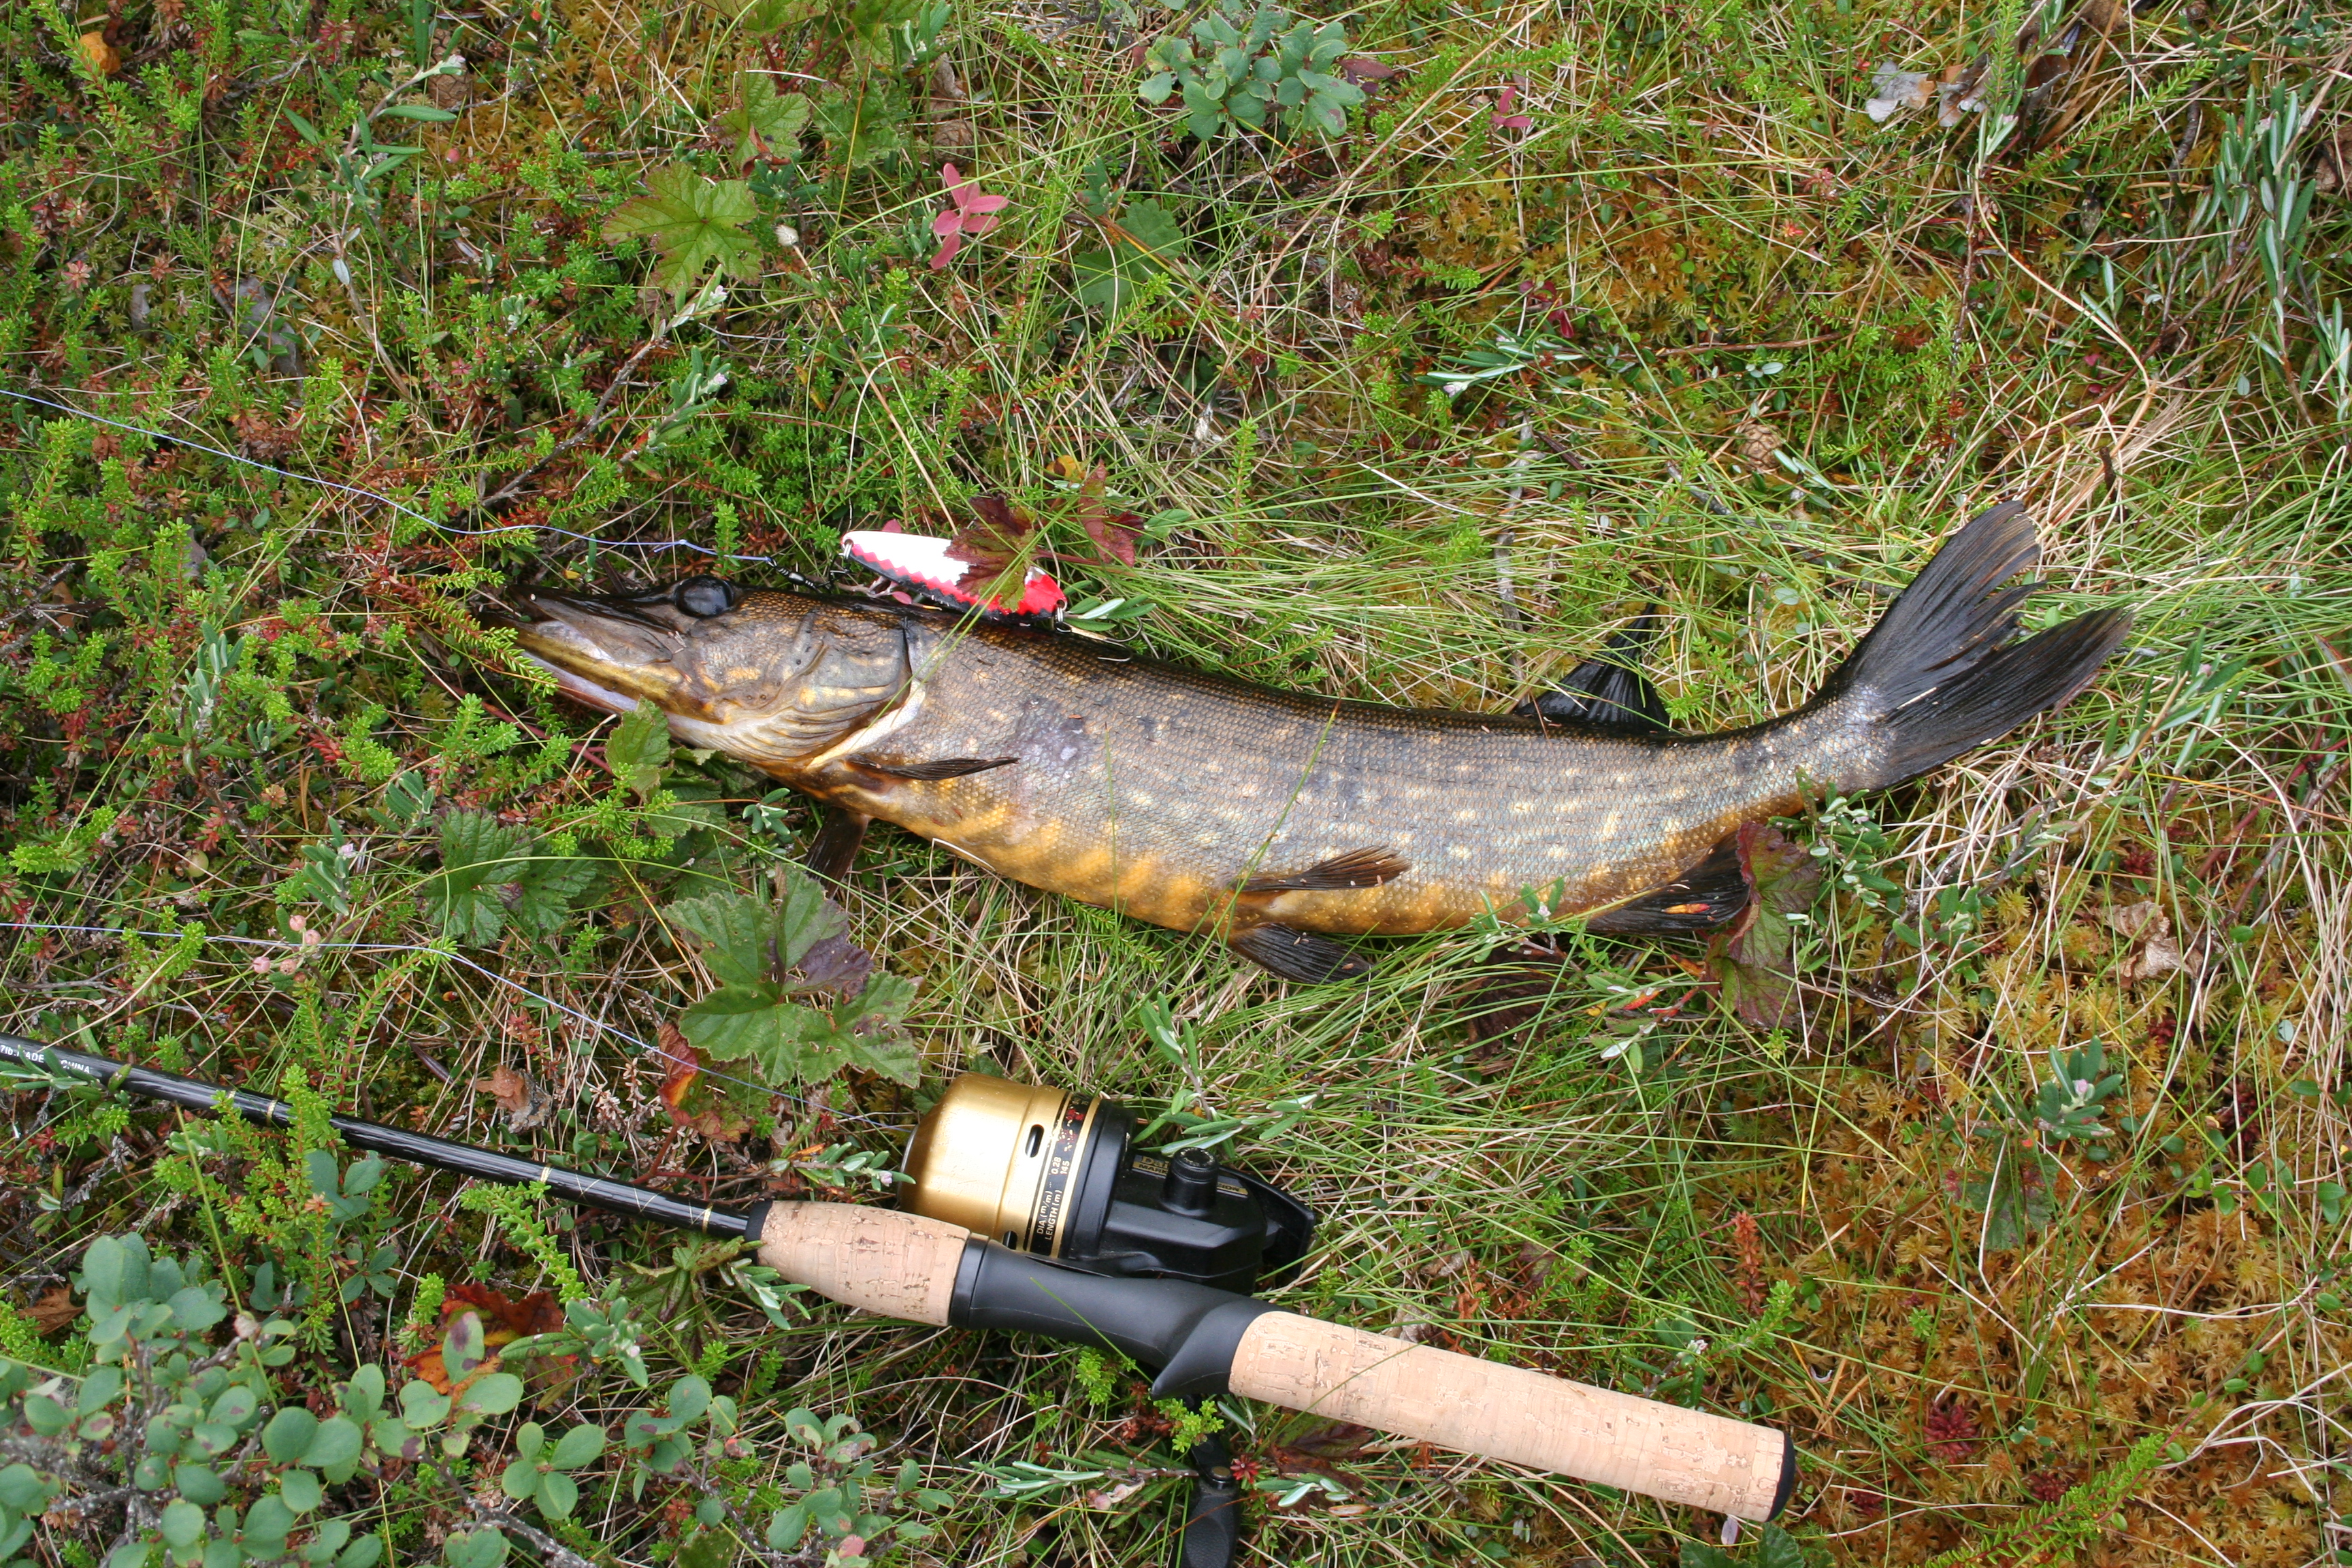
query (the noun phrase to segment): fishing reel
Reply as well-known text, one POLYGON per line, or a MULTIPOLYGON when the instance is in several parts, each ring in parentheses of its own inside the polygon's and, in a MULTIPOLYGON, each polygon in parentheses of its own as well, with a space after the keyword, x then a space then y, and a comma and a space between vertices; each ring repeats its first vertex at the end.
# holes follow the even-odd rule
MULTIPOLYGON (((1311 1246, 1316 1217, 1307 1205, 1258 1177, 1225 1167, 1200 1149, 1161 1157, 1135 1150, 1136 1118, 1107 1100, 972 1073, 959 1077, 916 1130, 904 1160, 904 1205, 923 1216, 954 1224, 1017 1253, 1085 1274, 1188 1282, 1246 1296, 1292 1277, 1311 1246)), ((1243 1488, 1223 1437, 1212 1434, 1188 1452, 1195 1478, 1171 1560, 1173 1568, 1233 1568, 1240 1542, 1243 1488)))
POLYGON ((918 1127, 905 1154, 905 1206, 922 1215, 954 1224, 1024 1253, 1097 1275, 1184 1279, 1245 1295, 1288 1279, 1311 1247, 1316 1216, 1307 1205, 1259 1177, 1226 1167, 1199 1149, 1161 1156, 1136 1151, 1134 1114, 1108 1100, 970 1072, 957 1079, 918 1127))

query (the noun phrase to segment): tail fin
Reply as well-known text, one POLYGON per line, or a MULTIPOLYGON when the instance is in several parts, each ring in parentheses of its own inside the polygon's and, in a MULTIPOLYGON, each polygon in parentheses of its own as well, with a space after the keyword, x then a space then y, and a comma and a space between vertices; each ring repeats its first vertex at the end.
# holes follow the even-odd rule
POLYGON ((1876 777, 1849 782, 1859 787, 1888 788, 2000 736, 2080 691, 2127 634, 2132 617, 2120 608, 2085 616, 2012 645, 2003 646, 2017 626, 2016 607, 2040 584, 1999 585, 2039 563, 2039 543, 2020 503, 2011 502, 1981 513, 1945 543, 1825 686, 1821 697, 1864 700, 1887 747, 1876 777))

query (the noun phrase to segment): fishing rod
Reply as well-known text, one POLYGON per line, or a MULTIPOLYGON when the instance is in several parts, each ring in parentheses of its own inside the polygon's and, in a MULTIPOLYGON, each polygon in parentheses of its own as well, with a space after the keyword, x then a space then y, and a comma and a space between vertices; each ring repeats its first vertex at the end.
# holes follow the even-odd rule
MULTIPOLYGON (((537 1185, 576 1204, 756 1246, 760 1262, 840 1303, 928 1326, 1009 1330, 1116 1352, 1156 1371, 1151 1397, 1202 1401, 1230 1394, 1753 1521, 1774 1516, 1796 1482, 1795 1447, 1784 1432, 1317 1320, 1225 1286, 1287 1273, 1306 1254, 1314 1217, 1297 1199, 1192 1150, 1166 1159, 1135 1151, 1133 1117, 1108 1100, 967 1073, 920 1123, 907 1152, 908 1209, 813 1201, 766 1201, 742 1212, 685 1202, 648 1188, 338 1114, 330 1123, 348 1145, 487 1182, 537 1185)), ((286 1100, 1 1034, 0 1059, 201 1111, 230 1111, 262 1126, 289 1127, 296 1113, 286 1100)), ((1238 1483, 1195 1455, 1203 1479, 1179 1553, 1186 1565, 1228 1563, 1238 1534, 1238 1483)))

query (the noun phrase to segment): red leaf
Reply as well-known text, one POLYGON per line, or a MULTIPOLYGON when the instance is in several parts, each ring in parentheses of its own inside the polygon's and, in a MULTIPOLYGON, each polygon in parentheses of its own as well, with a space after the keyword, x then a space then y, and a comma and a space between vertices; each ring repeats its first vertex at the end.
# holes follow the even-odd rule
POLYGON ((1008 573, 1039 528, 1038 521, 998 494, 975 497, 971 504, 979 518, 950 539, 949 557, 968 564, 992 579, 1008 573))
POLYGON ((659 1097, 672 1113, 673 1119, 699 1072, 701 1065, 699 1056, 674 1023, 665 1022, 659 1026, 656 1036, 656 1055, 667 1066, 658 1091, 659 1097))

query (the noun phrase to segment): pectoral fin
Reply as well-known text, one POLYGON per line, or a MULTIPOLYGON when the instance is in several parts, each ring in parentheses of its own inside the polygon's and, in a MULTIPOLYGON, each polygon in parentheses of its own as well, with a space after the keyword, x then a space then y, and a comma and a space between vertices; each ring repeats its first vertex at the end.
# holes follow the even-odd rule
POLYGON ((1370 847, 1344 851, 1296 873, 1258 873, 1242 879, 1235 890, 1244 893, 1336 890, 1380 886, 1410 871, 1411 865, 1384 847, 1370 847))
POLYGON ((824 823, 807 852, 806 862, 811 871, 821 879, 835 881, 845 881, 871 819, 867 816, 835 805, 822 807, 824 823))
POLYGON ((1738 913, 1749 896, 1735 838, 1727 838, 1705 858, 1664 887, 1590 917, 1585 924, 1588 931, 1616 934, 1694 931, 1722 924, 1738 913))
POLYGON ((1016 754, 991 758, 957 758, 921 763, 902 763, 874 760, 863 755, 853 755, 844 760, 850 765, 894 779, 924 782, 950 780, 1016 763, 1021 760, 1016 754))
POLYGON ((1234 935, 1228 940, 1234 951, 1281 978, 1309 984, 1357 978, 1370 973, 1374 964, 1329 938, 1270 922, 1255 926, 1234 935))

